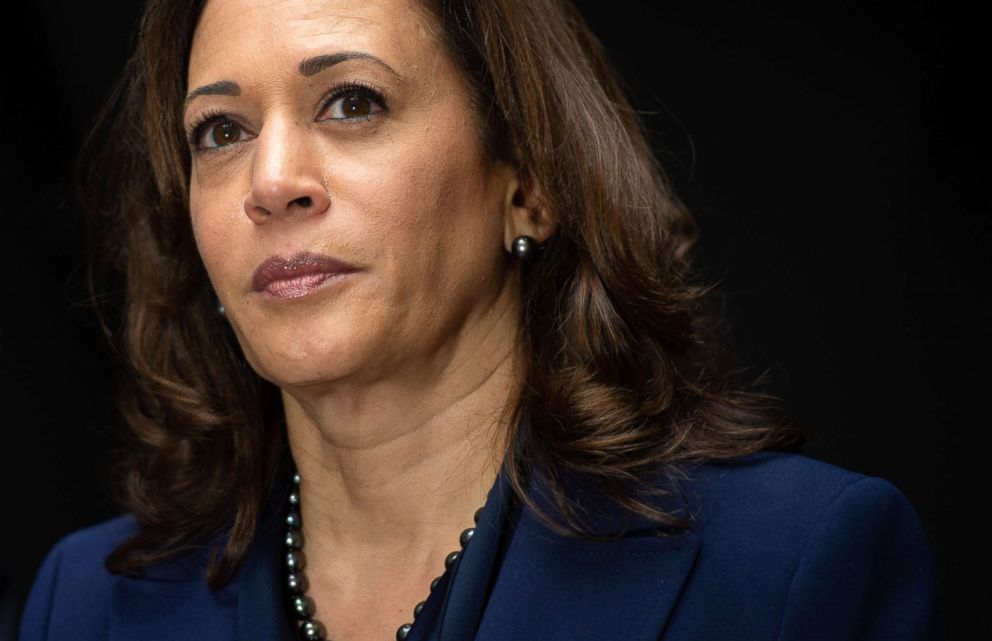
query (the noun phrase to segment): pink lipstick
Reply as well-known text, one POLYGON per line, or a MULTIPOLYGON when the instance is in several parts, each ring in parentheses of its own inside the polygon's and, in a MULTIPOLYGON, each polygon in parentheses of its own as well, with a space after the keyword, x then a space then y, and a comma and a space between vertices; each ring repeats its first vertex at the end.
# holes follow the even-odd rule
POLYGON ((355 267, 327 256, 303 251, 287 259, 276 256, 269 258, 258 267, 254 273, 252 283, 254 291, 264 293, 276 298, 290 299, 302 297, 325 284, 327 281, 351 272, 356 271, 355 267))

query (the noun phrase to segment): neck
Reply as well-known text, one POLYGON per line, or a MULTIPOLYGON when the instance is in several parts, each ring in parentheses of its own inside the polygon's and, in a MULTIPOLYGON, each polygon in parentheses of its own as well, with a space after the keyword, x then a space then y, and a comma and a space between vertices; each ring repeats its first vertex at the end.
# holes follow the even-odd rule
MULTIPOLYGON (((301 508, 308 555, 326 550, 355 557, 417 556, 436 571, 434 557, 457 546, 458 533, 472 524, 472 515, 482 504, 499 471, 509 415, 518 392, 520 362, 516 340, 498 340, 499 336, 516 338, 513 332, 488 331, 486 337, 439 367, 417 366, 408 377, 397 376, 373 385, 328 385, 319 390, 290 390, 283 393, 290 447, 301 477, 301 508)), ((509 328, 513 315, 508 313, 504 329, 509 328)))

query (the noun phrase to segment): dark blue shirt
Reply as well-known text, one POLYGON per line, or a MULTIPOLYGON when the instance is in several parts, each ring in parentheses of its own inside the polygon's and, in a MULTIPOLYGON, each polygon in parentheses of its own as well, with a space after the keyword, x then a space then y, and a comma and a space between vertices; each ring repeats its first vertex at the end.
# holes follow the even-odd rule
MULTIPOLYGON (((569 495, 592 517, 588 523, 601 540, 576 539, 547 529, 525 506, 513 506, 501 476, 490 493, 476 536, 430 596, 410 635, 413 641, 751 641, 939 641, 944 636, 936 605, 933 559, 924 530, 912 505, 893 484, 792 453, 764 452, 736 459, 684 467, 685 477, 658 499, 658 507, 694 520, 694 528, 678 536, 660 536, 655 524, 624 511, 588 484, 567 479, 569 495)), ((278 507, 267 512, 240 576, 219 591, 211 591, 203 579, 209 556, 197 550, 148 569, 139 577, 114 576, 104 569, 104 558, 138 526, 128 515, 67 536, 49 554, 37 576, 22 620, 21 641, 68 639, 75 641, 239 641, 291 639, 282 585, 283 488, 272 496, 278 507)), ((534 478, 527 494, 540 505, 547 505, 542 480, 534 478)))

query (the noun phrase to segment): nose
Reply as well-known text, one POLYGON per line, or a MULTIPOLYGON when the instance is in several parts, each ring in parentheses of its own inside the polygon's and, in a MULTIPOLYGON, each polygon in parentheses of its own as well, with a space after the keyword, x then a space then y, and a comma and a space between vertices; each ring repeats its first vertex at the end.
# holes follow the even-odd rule
POLYGON ((245 199, 244 208, 246 215, 257 224, 266 224, 275 219, 302 215, 307 216, 324 212, 330 207, 330 196, 322 178, 318 146, 311 139, 312 134, 287 119, 274 119, 265 124, 255 140, 251 189, 245 199))

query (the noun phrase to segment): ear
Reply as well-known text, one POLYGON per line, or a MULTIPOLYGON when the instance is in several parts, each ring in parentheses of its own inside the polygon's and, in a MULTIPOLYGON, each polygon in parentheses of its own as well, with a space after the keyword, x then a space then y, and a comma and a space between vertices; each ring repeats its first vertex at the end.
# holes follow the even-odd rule
POLYGON ((508 252, 512 251, 513 242, 517 237, 525 235, 534 238, 540 245, 555 231, 556 223, 543 192, 527 168, 516 170, 515 175, 507 182, 507 190, 504 208, 504 247, 508 252))

